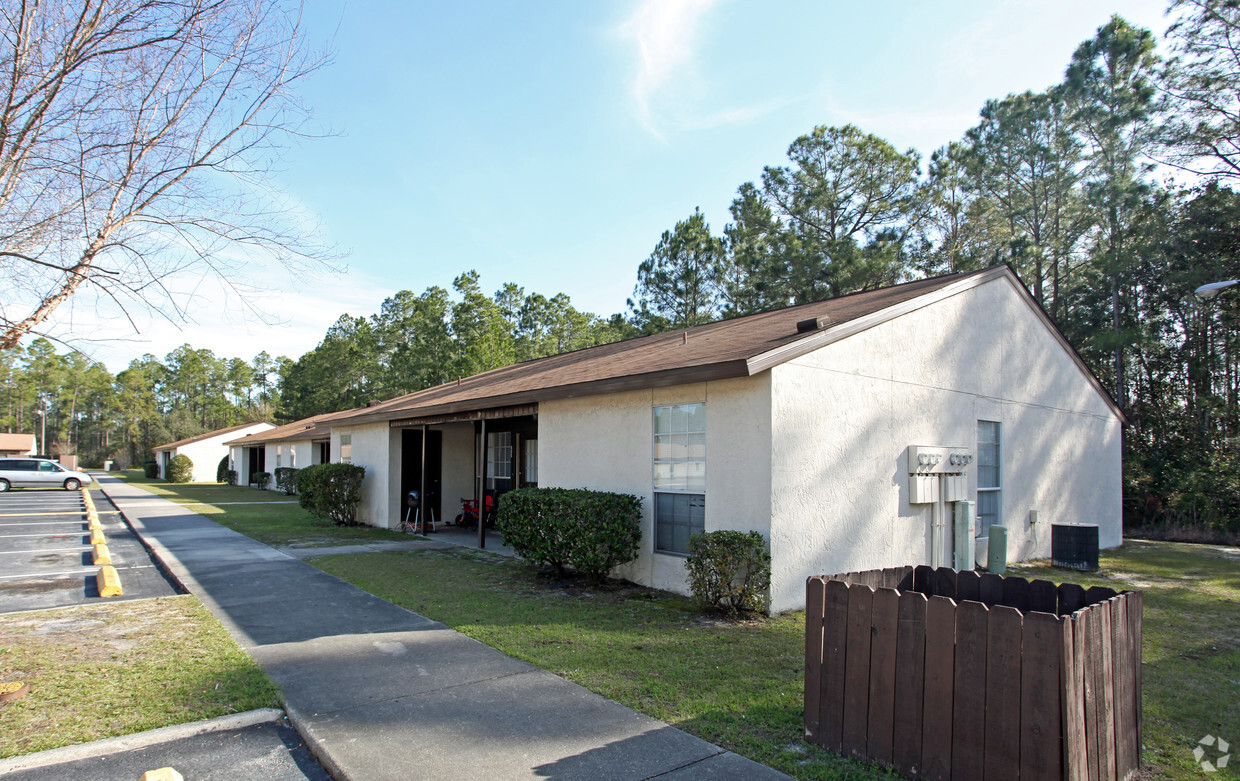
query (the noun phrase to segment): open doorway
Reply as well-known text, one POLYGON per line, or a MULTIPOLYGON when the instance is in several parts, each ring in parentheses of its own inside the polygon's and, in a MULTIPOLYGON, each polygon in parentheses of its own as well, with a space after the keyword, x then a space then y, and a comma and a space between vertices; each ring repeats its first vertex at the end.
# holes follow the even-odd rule
POLYGON ((425 455, 425 506, 435 522, 443 523, 442 492, 442 432, 437 430, 426 430, 425 452, 423 447, 423 430, 416 428, 402 429, 401 454, 401 520, 407 510, 405 499, 411 491, 417 491, 423 485, 423 451, 425 455))

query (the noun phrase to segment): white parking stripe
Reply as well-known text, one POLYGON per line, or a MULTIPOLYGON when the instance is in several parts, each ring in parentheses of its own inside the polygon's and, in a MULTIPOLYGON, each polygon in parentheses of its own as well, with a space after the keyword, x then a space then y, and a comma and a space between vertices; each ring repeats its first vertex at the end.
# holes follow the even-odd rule
POLYGON ((55 534, 51 532, 47 532, 35 534, 8 534, 0 535, 0 539, 27 537, 42 537, 51 536, 55 538, 62 538, 86 536, 90 533, 87 531, 83 531, 79 533, 55 534))
POLYGON ((0 555, 34 554, 35 553, 75 553, 80 555, 83 551, 81 549, 67 548, 61 548, 57 549, 24 550, 14 551, 0 551, 0 555))
MULTIPOLYGON (((74 576, 88 574, 88 571, 93 571, 99 568, 95 565, 83 565, 80 569, 70 571, 46 572, 38 572, 16 575, 0 575, 0 580, 17 579, 26 579, 37 580, 57 576, 74 576)), ((148 568, 154 568, 153 564, 145 565, 117 566, 118 571, 123 572, 129 570, 148 568)))
POLYGON ((80 525, 87 522, 84 520, 80 520, 78 521, 61 521, 39 522, 17 523, 0 523, 0 527, 9 526, 24 526, 45 525, 68 526, 80 525))

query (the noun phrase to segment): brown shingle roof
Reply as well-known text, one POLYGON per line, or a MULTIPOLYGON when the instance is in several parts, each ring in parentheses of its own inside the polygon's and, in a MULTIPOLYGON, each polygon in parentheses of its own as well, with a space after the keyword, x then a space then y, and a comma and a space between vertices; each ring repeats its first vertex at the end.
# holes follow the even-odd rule
POLYGON ((331 429, 330 420, 354 412, 352 409, 340 412, 322 414, 303 419, 268 430, 247 435, 224 443, 229 446, 253 446, 274 442, 317 440, 329 439, 331 429))
POLYGON ((1006 266, 999 266, 968 274, 954 274, 723 321, 593 347, 512 365, 396 398, 342 415, 336 423, 343 425, 421 417, 529 403, 553 399, 752 375, 874 324, 1011 272, 1006 266), (798 333, 798 322, 818 318, 824 318, 824 328, 798 333))
POLYGON ((168 450, 183 446, 211 438, 256 425, 264 424, 266 421, 255 421, 223 428, 180 440, 160 445, 153 448, 156 451, 168 450))

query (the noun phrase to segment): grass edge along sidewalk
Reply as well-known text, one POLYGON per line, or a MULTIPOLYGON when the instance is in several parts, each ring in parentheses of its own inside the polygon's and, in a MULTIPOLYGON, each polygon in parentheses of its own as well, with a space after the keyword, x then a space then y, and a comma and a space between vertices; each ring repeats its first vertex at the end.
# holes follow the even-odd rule
POLYGON ((24 698, 0 706, 0 759, 256 709, 281 707, 276 687, 194 595, 184 595, 107 604, 103 603, 0 615, 0 680, 23 680, 30 685, 24 698))

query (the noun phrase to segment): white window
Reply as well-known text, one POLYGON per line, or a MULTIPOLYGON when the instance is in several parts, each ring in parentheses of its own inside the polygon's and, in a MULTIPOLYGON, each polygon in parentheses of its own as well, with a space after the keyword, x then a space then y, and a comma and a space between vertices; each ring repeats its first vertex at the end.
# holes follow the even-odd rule
POLYGON ((538 439, 525 439, 523 445, 524 479, 526 483, 533 484, 537 484, 538 480, 538 439))
POLYGON ((506 490, 511 486, 513 450, 513 432, 489 432, 487 436, 487 462, 486 466, 487 486, 489 490, 506 490))
POLYGON ((1001 524, 1001 428, 999 422, 978 420, 977 494, 976 531, 978 536, 984 537, 989 535, 989 529, 992 524, 1001 524))
POLYGON ((662 553, 687 554, 690 536, 704 531, 705 509, 706 429, 704 403, 654 407, 653 467, 655 550, 662 553))
POLYGON ((294 445, 290 444, 288 448, 289 456, 289 468, 296 468, 296 450, 294 445))
POLYGON ((340 463, 351 463, 351 434, 340 434, 340 463))
POLYGON ((276 468, 280 468, 282 465, 283 449, 283 445, 277 445, 276 452, 276 468))

